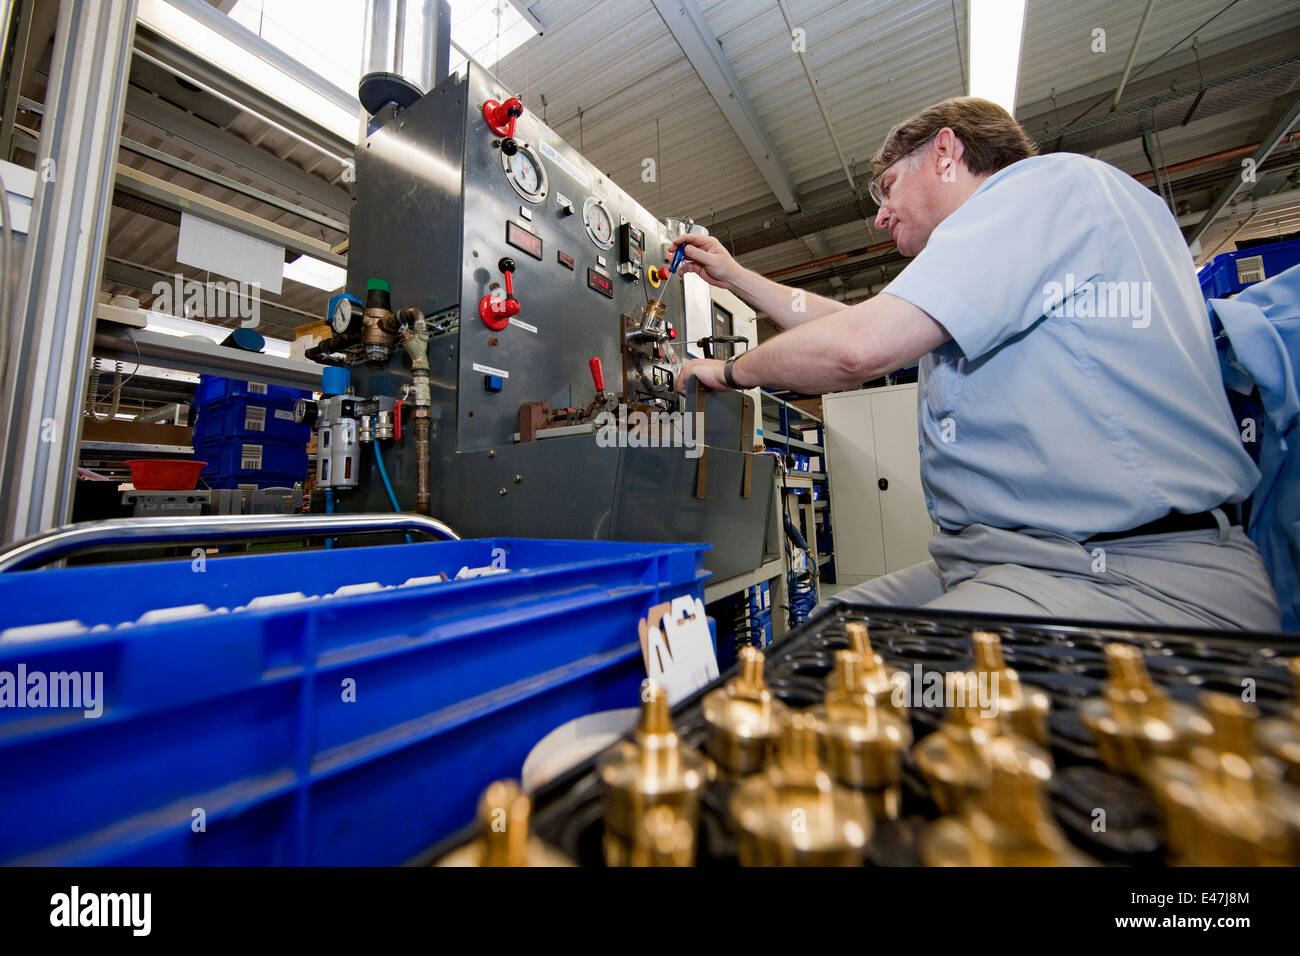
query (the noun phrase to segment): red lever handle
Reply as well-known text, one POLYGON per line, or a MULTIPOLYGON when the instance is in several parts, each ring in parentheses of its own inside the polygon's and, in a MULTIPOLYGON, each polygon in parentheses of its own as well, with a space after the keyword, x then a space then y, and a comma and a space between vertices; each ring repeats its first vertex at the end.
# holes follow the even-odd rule
POLYGON ((598 392, 603 392, 605 389, 605 385, 601 363, 599 357, 590 357, 589 364, 595 387, 598 392))
POLYGON ((513 138, 516 118, 523 114, 523 105, 518 97, 511 97, 501 102, 490 99, 483 104, 483 113, 485 120, 494 133, 500 136, 513 138))
POLYGON ((394 441, 401 441, 402 435, 402 412, 405 399, 399 399, 395 402, 393 415, 394 425, 394 441))

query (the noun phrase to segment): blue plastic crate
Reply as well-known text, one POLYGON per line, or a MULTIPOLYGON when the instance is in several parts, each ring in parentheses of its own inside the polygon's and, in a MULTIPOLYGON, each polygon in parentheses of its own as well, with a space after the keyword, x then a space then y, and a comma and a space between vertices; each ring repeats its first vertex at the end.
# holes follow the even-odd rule
POLYGON ((291 484, 306 477, 308 466, 305 441, 289 440, 272 437, 253 440, 236 438, 205 441, 196 436, 194 440, 195 458, 208 462, 201 472, 203 479, 216 488, 214 482, 232 480, 245 483, 261 482, 265 478, 280 481, 289 478, 291 484))
POLYGON ((1289 240, 1220 254, 1199 271, 1199 280, 1204 298, 1225 298, 1236 293, 1251 284, 1284 271, 1300 262, 1300 240, 1289 240), (1255 273, 1258 277, 1243 281, 1238 268, 1239 260, 1259 257, 1262 261, 1262 274, 1255 273))
POLYGON ((269 399, 292 403, 301 397, 311 398, 312 393, 306 390, 284 387, 261 382, 206 375, 200 375, 200 380, 195 393, 195 404, 200 407, 219 401, 235 398, 269 399))
POLYGON ((90 630, 36 640, 10 630, 0 637, 0 674, 102 673, 102 716, 89 719, 78 709, 0 709, 0 863, 166 865, 397 864, 471 821, 479 794, 494 779, 518 775, 530 747, 553 728, 584 713, 635 704, 644 672, 636 624, 653 606, 681 595, 703 596, 703 545, 488 539, 209 559, 201 572, 189 560, 0 573, 1 627, 12 629, 71 618, 90 630), (495 564, 508 572, 460 581, 404 585, 408 578, 495 564), (150 610, 204 604, 213 611, 173 620, 141 619, 150 610), (280 606, 247 607, 255 597, 298 591, 308 596, 280 606), (385 590, 325 597, 341 587, 374 581, 385 590), (343 700, 350 681, 356 700, 343 700))
POLYGON ((199 406, 193 432, 195 441, 205 442, 236 438, 256 441, 268 437, 295 441, 305 446, 311 436, 310 426, 294 421, 292 415, 293 403, 277 399, 233 398, 199 406))

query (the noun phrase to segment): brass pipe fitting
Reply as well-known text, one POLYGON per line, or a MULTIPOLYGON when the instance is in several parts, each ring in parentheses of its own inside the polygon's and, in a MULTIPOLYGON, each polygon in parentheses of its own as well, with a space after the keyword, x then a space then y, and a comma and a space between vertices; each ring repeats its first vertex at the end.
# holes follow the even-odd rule
POLYGON ((1089 865, 1093 862, 1073 848, 1049 812, 1043 792, 1043 780, 1030 754, 1011 737, 998 737, 989 744, 990 781, 989 788, 958 814, 945 817, 927 827, 920 841, 921 858, 929 866, 1066 866, 1089 865))
MULTIPOLYGON (((1021 751, 1021 757, 1033 774, 1043 781, 1050 779, 1053 769, 1049 753, 1031 742, 1005 732, 993 714, 984 711, 978 699, 963 692, 959 702, 950 707, 939 729, 921 740, 913 750, 916 765, 927 782, 933 799, 942 814, 958 813, 969 800, 987 790, 991 780, 989 747, 995 739, 1006 738, 1021 751)), ((956 672, 945 675, 949 700, 959 701, 956 683, 965 681, 967 675, 956 672)))
POLYGON ((764 766, 773 752, 787 714, 787 709, 765 684, 763 673, 765 656, 758 648, 746 647, 739 652, 740 674, 726 682, 725 686, 709 693, 702 701, 704 717, 708 724, 707 753, 724 769, 735 774, 755 773, 764 766))
MULTIPOLYGON (((865 689, 880 707, 892 709, 905 723, 908 719, 909 679, 905 672, 886 667, 880 655, 875 652, 872 646, 867 625, 860 622, 849 622, 846 627, 850 650, 858 654, 863 660, 862 678, 865 689)), ((838 677, 834 670, 829 678, 828 688, 833 688, 838 677)))
POLYGON ((656 684, 644 684, 641 719, 632 741, 623 741, 601 755, 596 766, 605 788, 604 805, 604 849, 607 864, 613 866, 630 865, 632 852, 650 811, 661 806, 667 806, 694 831, 697 825, 699 796, 706 782, 712 778, 715 768, 706 758, 680 740, 672 725, 667 690, 656 684))
POLYGON ((901 810, 902 755, 912 740, 910 726, 893 711, 881 707, 866 686, 866 667, 862 656, 851 650, 840 650, 835 655, 835 669, 824 703, 815 707, 812 711, 830 771, 839 782, 863 792, 873 814, 894 820, 901 810))
POLYGON ((1193 745, 1186 761, 1165 757, 1154 760, 1147 778, 1164 811, 1171 862, 1190 865, 1227 866, 1292 865, 1300 863, 1300 794, 1284 783, 1282 764, 1259 751, 1254 742, 1258 709, 1232 695, 1206 692, 1200 698, 1213 732, 1193 745))
POLYGON ((1262 749, 1285 766, 1287 779, 1293 787, 1300 787, 1300 657, 1289 659, 1288 670, 1292 678, 1294 702, 1291 713, 1291 719, 1271 718, 1260 720, 1257 725, 1257 735, 1262 749))
POLYGON ((735 791, 730 802, 730 811, 738 832, 740 863, 745 866, 793 866, 862 865, 872 832, 872 817, 863 796, 836 783, 819 763, 815 717, 808 714, 793 714, 786 723, 780 742, 776 762, 760 774, 749 777, 735 791))
POLYGON ((635 867, 688 867, 694 865, 696 852, 696 829, 669 806, 661 805, 650 810, 644 818, 631 848, 628 864, 635 867))
POLYGON ((480 799, 477 820, 479 836, 468 844, 450 853, 434 864, 439 867, 530 867, 575 865, 565 855, 532 836, 530 828, 531 802, 514 781, 498 781, 489 785, 480 799))
POLYGON ((1154 683, 1144 663, 1142 652, 1132 645, 1111 642, 1105 648, 1109 677, 1103 696, 1084 700, 1078 708, 1081 720, 1095 736, 1100 759, 1110 768, 1141 778, 1157 756, 1185 756, 1194 741, 1209 734, 1209 723, 1191 708, 1171 700, 1165 691, 1154 683))
POLYGON ((1049 746, 1048 723, 1050 700, 1045 692, 1021 683, 1017 672, 1006 665, 999 638, 994 632, 978 631, 973 634, 974 654, 974 673, 978 681, 984 681, 989 689, 988 695, 995 703, 999 718, 1006 730, 1045 748, 1049 746))

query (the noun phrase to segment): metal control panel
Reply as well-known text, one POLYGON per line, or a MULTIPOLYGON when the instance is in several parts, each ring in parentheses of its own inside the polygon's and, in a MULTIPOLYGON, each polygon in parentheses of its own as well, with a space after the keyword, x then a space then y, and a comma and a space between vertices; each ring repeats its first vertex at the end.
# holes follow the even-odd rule
MULTIPOLYGON (((452 76, 404 111, 389 107, 370 122, 370 134, 359 144, 347 292, 370 307, 377 279, 387 288, 388 311, 375 307, 372 336, 397 326, 399 343, 386 361, 350 361, 356 395, 403 397, 412 383, 408 345, 400 347, 414 309, 422 315, 428 335, 428 490, 432 512, 464 534, 711 542, 715 549, 705 561, 718 574, 740 573, 760 564, 772 461, 753 452, 741 396, 710 393, 697 410, 694 392, 685 402, 673 392, 686 341, 681 278, 663 286, 669 229, 484 72, 471 65, 465 77, 452 76), (597 442, 596 425, 621 409, 666 415, 704 412, 706 463, 676 447, 627 447, 597 442)), ((417 464, 414 442, 399 440, 381 448, 400 505, 414 508, 417 464)), ((340 510, 390 510, 372 460, 364 460, 361 481, 340 510)))

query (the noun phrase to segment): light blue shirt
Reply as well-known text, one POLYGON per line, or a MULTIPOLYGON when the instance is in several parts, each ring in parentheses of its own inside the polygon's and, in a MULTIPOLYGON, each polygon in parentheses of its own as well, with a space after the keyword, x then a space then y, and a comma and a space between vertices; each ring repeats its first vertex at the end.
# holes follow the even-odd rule
POLYGON ((1022 160, 990 176, 967 201, 935 229, 925 249, 883 291, 915 304, 944 326, 953 339, 919 360, 919 421, 922 481, 931 518, 945 530, 958 531, 975 522, 1008 529, 1037 528, 1082 540, 1096 533, 1128 530, 1173 512, 1196 513, 1248 497, 1259 478, 1232 419, 1191 255, 1171 213, 1157 195, 1107 163, 1076 154, 1058 153, 1022 160))

